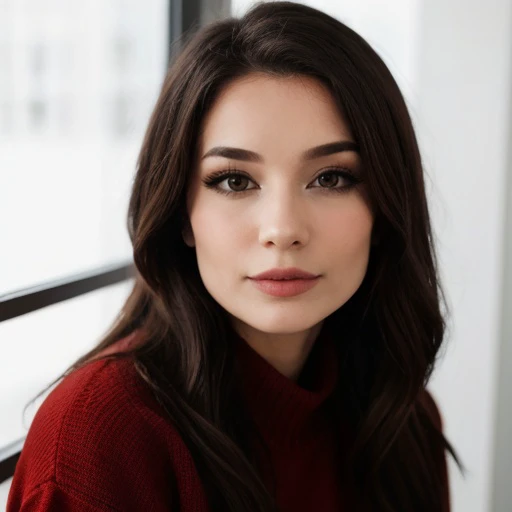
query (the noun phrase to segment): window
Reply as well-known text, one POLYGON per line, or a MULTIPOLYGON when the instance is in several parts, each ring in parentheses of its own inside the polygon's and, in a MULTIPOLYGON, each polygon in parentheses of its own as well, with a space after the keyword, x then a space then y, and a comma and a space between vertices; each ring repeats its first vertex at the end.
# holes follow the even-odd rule
POLYGON ((131 246, 126 227, 126 218, 130 189, 144 132, 166 71, 170 44, 182 27, 181 1, 158 0, 146 3, 130 0, 92 1, 64 0, 0 0, 0 160, 0 231, 2 246, 0 253, 0 409, 0 503, 6 503, 9 481, 31 420, 46 394, 22 415, 24 406, 82 354, 93 346, 109 328, 132 286, 131 246))

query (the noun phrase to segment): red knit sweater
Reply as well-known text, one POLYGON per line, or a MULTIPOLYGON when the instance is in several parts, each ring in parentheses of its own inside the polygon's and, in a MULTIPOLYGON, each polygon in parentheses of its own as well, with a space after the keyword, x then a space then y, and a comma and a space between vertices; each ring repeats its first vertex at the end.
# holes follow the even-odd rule
MULTIPOLYGON (((163 511, 198 512, 209 511, 205 493, 191 455, 178 433, 169 422, 130 362, 126 361, 95 361, 65 377, 43 402, 32 423, 12 481, 6 512, 113 511, 163 511)), ((311 511, 334 512, 359 510, 349 487, 341 476, 339 452, 335 450, 336 440, 343 446, 350 436, 336 431, 327 411, 326 401, 334 389, 338 371, 333 340, 323 332, 316 343, 298 382, 288 379, 272 367, 242 339, 237 337, 235 346, 244 368, 243 389, 251 414, 270 449, 272 462, 277 476, 277 499, 279 510, 299 512, 311 511)), ((129 336, 108 351, 118 350, 135 339, 129 336)))

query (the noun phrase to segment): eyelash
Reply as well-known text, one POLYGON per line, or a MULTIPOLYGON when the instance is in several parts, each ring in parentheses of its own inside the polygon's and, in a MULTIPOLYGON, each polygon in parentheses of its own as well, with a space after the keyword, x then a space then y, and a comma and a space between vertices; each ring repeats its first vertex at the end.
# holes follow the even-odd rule
MULTIPOLYGON (((226 195, 241 194, 255 189, 247 189, 240 191, 227 190, 221 189, 218 185, 227 178, 232 177, 242 177, 252 181, 248 174, 236 168, 229 168, 231 169, 218 171, 213 173, 202 180, 206 187, 213 189, 217 192, 226 195)), ((318 175, 314 181, 315 181, 325 175, 336 175, 349 181, 348 185, 341 187, 315 187, 320 188, 327 192, 344 193, 348 192, 363 180, 355 176, 349 169, 338 167, 334 167, 326 170, 318 175)))

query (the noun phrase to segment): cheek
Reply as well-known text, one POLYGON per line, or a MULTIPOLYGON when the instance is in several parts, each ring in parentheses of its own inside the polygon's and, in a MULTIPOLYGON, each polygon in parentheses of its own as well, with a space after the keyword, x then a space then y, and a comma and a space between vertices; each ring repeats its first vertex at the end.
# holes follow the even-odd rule
POLYGON ((371 211, 362 201, 361 204, 334 215, 337 236, 332 237, 331 241, 333 252, 340 254, 350 261, 358 262, 364 266, 366 266, 371 244, 371 236, 373 224, 373 217, 371 211))
POLYGON ((196 252, 199 266, 205 270, 213 267, 218 274, 223 273, 223 269, 233 269, 234 261, 240 253, 248 236, 247 219, 244 215, 234 215, 233 210, 204 202, 200 204, 192 211, 191 222, 194 235, 196 252))
POLYGON ((241 272, 240 267, 240 256, 244 251, 244 247, 248 236, 247 231, 247 219, 242 215, 237 216, 218 205, 202 203, 193 210, 190 218, 195 241, 195 249, 199 271, 203 284, 214 299, 225 308, 232 299, 234 291, 232 287, 241 272))

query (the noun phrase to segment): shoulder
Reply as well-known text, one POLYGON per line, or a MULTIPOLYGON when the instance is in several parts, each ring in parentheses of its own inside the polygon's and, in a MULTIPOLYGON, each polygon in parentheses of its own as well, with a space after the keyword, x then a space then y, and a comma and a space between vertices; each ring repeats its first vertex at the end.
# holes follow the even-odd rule
POLYGON ((71 489, 76 493, 89 496, 115 509, 122 502, 124 490, 130 489, 130 500, 148 504, 146 494, 150 484, 152 493, 159 492, 164 494, 159 499, 166 500, 172 487, 170 479, 179 463, 175 458, 183 449, 183 444, 177 432, 161 412, 149 389, 138 375, 131 360, 125 359, 92 361, 69 374, 56 386, 39 408, 30 427, 11 485, 15 490, 23 487, 24 494, 48 481, 62 489, 71 489))

